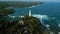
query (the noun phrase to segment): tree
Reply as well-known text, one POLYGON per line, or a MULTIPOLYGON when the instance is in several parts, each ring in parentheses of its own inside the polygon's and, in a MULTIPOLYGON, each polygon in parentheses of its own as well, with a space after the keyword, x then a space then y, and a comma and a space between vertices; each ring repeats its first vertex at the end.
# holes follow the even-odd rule
POLYGON ((11 8, 7 7, 2 4, 0 4, 0 17, 3 16, 5 16, 11 14, 15 12, 13 8, 11 8))
MULTIPOLYGON (((40 19, 38 19, 34 17, 31 17, 27 16, 23 18, 22 19, 23 23, 24 21, 24 27, 23 28, 26 28, 27 33, 25 34, 29 33, 27 34, 43 34, 43 27, 42 29, 41 24, 39 20, 40 19)), ((25 29, 24 29, 23 33, 24 33, 25 29)), ((22 30, 23 30, 23 29, 22 29, 22 30)))
POLYGON ((42 27, 41 28, 41 24, 39 20, 40 19, 38 19, 34 17, 24 16, 26 17, 24 17, 17 21, 11 21, 13 22, 7 21, 0 21, 0 34, 17 34, 15 33, 20 34, 43 34, 43 30, 44 31, 42 27), (20 21, 21 21, 21 22, 20 23, 20 21), (22 25, 22 23, 23 23, 23 24, 22 25))
MULTIPOLYGON (((12 27, 12 24, 15 22, 12 23, 8 21, 0 21, 0 34, 12 34, 10 33, 12 32, 10 27, 12 27), (7 32, 8 33, 6 33, 6 32, 7 32)), ((0 18, 4 16, 6 16, 15 12, 13 8, 9 8, 4 6, 5 5, 0 4, 0 18)))
MULTIPOLYGON (((24 17, 17 21, 11 21, 13 22, 7 21, 0 21, 0 34, 17 34, 15 33, 20 34, 43 34, 43 27, 42 29, 41 24, 39 20, 40 19, 38 19, 34 17, 24 16, 26 17, 24 17), (19 21, 21 21, 22 20, 24 24, 19 23, 19 21)), ((13 13, 14 11, 14 9, 3 6, 5 5, 0 4, 0 17, 8 15, 13 13), (7 9, 6 10, 6 8, 7 8, 7 9)), ((26 5, 21 5, 24 6, 31 6, 28 4, 26 5)), ((34 3, 30 5, 36 4, 34 3)), ((14 6, 15 6, 15 5, 14 4, 14 6)))

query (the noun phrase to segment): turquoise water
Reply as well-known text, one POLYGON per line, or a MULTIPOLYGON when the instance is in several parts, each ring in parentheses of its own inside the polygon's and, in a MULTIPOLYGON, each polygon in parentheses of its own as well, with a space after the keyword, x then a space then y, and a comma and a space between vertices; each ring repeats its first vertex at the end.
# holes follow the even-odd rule
MULTIPOLYGON (((39 6, 38 6, 31 8, 32 12, 32 14, 39 14, 48 15, 48 16, 56 18, 55 20, 58 21, 56 22, 60 24, 60 2, 47 2, 43 4, 42 4, 39 6)), ((19 16, 24 15, 28 15, 29 8, 27 7, 23 8, 14 8, 16 12, 13 14, 11 15, 19 16)))
MULTIPOLYGON (((54 20, 46 21, 45 20, 44 24, 49 24, 50 25, 50 29, 56 31, 60 31, 60 29, 58 25, 59 23, 60 25, 60 2, 47 2, 43 4, 42 4, 39 6, 33 7, 31 8, 32 12, 32 14, 37 14, 44 15, 48 15, 50 17, 54 17, 55 19, 54 20)), ((23 7, 25 8, 14 8, 16 12, 10 15, 16 16, 27 15, 28 15, 29 9, 28 7, 23 7)))
MULTIPOLYGON (((31 8, 32 12, 32 14, 35 14, 46 15, 50 17, 54 17, 56 19, 48 21, 44 20, 43 19, 44 24, 49 24, 50 25, 50 29, 56 31, 60 31, 60 27, 59 29, 58 24, 60 24, 60 2, 47 2, 43 4, 42 4, 39 6, 33 7, 31 8)), ((26 7, 22 8, 18 7, 20 8, 14 8, 15 12, 12 14, 10 15, 13 16, 18 16, 16 17, 24 15, 28 15, 29 11, 30 8, 26 7)), ((10 17, 6 17, 4 18, 3 16, 3 19, 1 18, 0 17, 1 20, 5 20, 7 19, 7 21, 11 21, 9 20, 13 21, 11 20, 16 20, 20 18, 16 18, 14 19, 10 17)))

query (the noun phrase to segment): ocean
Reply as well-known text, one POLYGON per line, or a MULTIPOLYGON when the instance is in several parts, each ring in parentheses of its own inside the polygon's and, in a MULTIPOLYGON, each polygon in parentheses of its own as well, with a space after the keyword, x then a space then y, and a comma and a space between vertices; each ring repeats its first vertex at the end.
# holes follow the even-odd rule
MULTIPOLYGON (((49 27, 51 30, 53 30, 53 31, 60 31, 60 2, 46 2, 38 6, 35 7, 29 8, 28 7, 21 7, 21 8, 20 7, 18 8, 16 7, 14 8, 15 12, 13 14, 10 14, 11 16, 17 16, 18 17, 18 16, 25 16, 29 14, 29 10, 31 9, 32 12, 32 14, 36 14, 36 15, 47 15, 48 17, 54 18, 52 20, 48 20, 46 21, 46 20, 41 21, 44 23, 44 27, 46 26, 46 24, 49 25, 50 27, 49 27)), ((12 18, 8 16, 4 18, 4 17, 0 18, 1 20, 6 20, 7 19, 7 21, 13 21, 18 19, 19 20, 20 19, 15 17, 15 18, 12 18), (2 19, 3 18, 3 19, 2 19)))
POLYGON ((32 14, 35 14, 46 15, 50 17, 54 17, 56 22, 59 24, 60 24, 60 2, 46 2, 44 3, 39 6, 34 7, 30 8, 27 7, 19 8, 21 7, 17 8, 14 8, 14 9, 16 12, 10 15, 16 16, 27 15, 28 15, 29 9, 30 9, 32 10, 32 14))

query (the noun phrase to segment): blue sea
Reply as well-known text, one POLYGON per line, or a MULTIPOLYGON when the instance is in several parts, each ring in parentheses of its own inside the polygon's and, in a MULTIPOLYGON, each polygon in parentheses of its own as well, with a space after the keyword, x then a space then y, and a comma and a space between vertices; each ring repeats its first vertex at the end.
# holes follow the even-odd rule
MULTIPOLYGON (((60 2, 46 2, 38 6, 35 7, 29 8, 28 7, 21 7, 21 8, 20 7, 18 8, 16 7, 14 8, 15 12, 13 14, 10 14, 11 16, 17 16, 18 17, 18 16, 22 16, 22 15, 25 16, 28 15, 29 11, 31 8, 32 14, 37 14, 37 15, 47 15, 49 17, 53 18, 54 17, 55 19, 53 19, 49 21, 49 20, 48 21, 42 21, 44 23, 44 28, 46 26, 46 24, 50 25, 50 29, 54 31, 60 31, 60 25, 59 24, 60 24, 60 2), (59 26, 58 26, 59 25, 59 26)), ((12 18, 8 16, 6 17, 5 18, 3 17, 3 19, 1 17, 0 20, 6 20, 7 19, 7 21, 13 21, 13 20, 17 20, 18 19, 19 20, 20 19, 15 17, 15 18, 12 18)))
POLYGON ((26 7, 19 8, 21 7, 17 8, 14 8, 14 9, 16 12, 10 15, 16 16, 27 15, 28 15, 29 9, 33 10, 32 11, 32 14, 38 14, 43 15, 47 15, 51 17, 54 17, 56 22, 59 24, 60 24, 60 2, 46 2, 42 4, 39 6, 34 7, 30 8, 26 7))

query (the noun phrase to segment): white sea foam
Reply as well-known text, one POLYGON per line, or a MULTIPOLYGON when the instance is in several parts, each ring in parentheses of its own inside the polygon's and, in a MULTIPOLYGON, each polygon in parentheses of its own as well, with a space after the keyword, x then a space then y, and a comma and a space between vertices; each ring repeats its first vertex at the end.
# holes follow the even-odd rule
POLYGON ((15 18, 16 16, 7 15, 10 16, 8 17, 15 18))
POLYGON ((23 16, 18 16, 21 17, 25 17, 23 16))
POLYGON ((40 19, 42 25, 45 26, 44 22, 43 24, 43 19, 49 20, 48 19, 47 15, 41 15, 33 14, 32 16, 40 19))
POLYGON ((60 27, 60 24, 57 25, 60 27))
POLYGON ((47 24, 46 25, 47 28, 51 26, 47 24))
POLYGON ((48 17, 47 15, 38 15, 34 14, 31 16, 42 19, 46 19, 47 21, 48 17))
POLYGON ((17 16, 12 16, 10 17, 15 18, 17 16))

